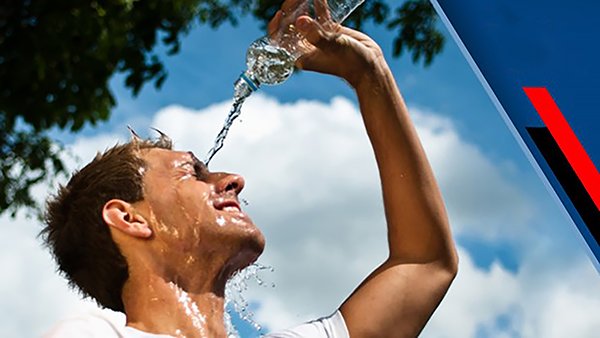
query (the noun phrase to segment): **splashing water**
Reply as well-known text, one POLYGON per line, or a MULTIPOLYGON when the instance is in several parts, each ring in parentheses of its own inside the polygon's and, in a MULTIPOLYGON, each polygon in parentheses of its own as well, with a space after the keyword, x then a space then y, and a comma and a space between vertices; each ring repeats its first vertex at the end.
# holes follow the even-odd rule
MULTIPOLYGON (((239 338, 240 336, 232 322, 231 317, 231 309, 238 313, 240 318, 253 326, 262 336, 263 334, 261 325, 254 321, 253 316, 255 315, 250 311, 248 299, 247 301, 242 293, 248 289, 248 283, 251 279, 260 286, 268 286, 259 276, 260 271, 265 271, 273 272, 274 268, 255 263, 236 273, 230 278, 226 285, 225 294, 225 308, 224 319, 228 334, 228 338, 239 338)), ((273 282, 270 286, 274 287, 273 282)))

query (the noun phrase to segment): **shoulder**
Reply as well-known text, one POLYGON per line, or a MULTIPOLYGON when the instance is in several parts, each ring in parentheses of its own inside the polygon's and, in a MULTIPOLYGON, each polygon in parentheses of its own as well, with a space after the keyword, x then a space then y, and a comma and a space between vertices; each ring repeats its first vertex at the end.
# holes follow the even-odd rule
POLYGON ((341 312, 339 310, 330 316, 318 319, 292 328, 281 332, 268 334, 264 338, 345 338, 349 338, 349 334, 341 312))
POLYGON ((49 331, 42 338, 77 338, 82 337, 97 338, 124 338, 126 337, 122 328, 125 323, 116 323, 114 319, 110 318, 100 313, 87 313, 73 316, 66 318, 58 323, 49 331))

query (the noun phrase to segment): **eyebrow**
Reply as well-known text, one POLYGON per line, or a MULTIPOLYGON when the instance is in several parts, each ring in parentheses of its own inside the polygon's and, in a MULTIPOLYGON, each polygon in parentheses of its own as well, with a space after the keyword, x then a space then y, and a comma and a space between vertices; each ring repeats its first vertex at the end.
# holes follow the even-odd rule
POLYGON ((207 170, 208 168, 204 162, 199 160, 192 151, 188 151, 189 156, 190 155, 192 159, 192 163, 193 163, 195 167, 196 165, 200 166, 202 170, 207 170))
POLYGON ((191 159, 187 159, 177 165, 178 168, 183 167, 188 165, 195 166, 199 161, 191 151, 188 151, 187 154, 188 155, 192 158, 191 159))
POLYGON ((194 164, 202 163, 195 155, 192 151, 188 151, 187 153, 191 156, 192 162, 194 164))

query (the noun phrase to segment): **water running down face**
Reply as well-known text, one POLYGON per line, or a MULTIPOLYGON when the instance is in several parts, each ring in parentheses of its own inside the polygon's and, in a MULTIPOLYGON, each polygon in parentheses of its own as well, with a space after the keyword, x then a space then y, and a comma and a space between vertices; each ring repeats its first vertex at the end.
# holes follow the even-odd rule
POLYGON ((238 175, 210 172, 207 167, 190 152, 174 151, 162 149, 152 149, 142 153, 148 168, 144 174, 145 198, 138 209, 150 220, 156 248, 158 263, 176 270, 178 275, 186 275, 185 269, 193 269, 210 264, 221 267, 221 272, 226 278, 232 273, 254 262, 263 251, 265 243, 263 235, 248 216, 242 211, 238 196, 244 187, 244 179, 238 175))

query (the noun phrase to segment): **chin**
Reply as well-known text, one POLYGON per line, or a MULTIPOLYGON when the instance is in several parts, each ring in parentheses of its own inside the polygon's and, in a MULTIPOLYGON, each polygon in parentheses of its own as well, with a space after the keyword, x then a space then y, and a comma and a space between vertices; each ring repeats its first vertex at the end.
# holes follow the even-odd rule
POLYGON ((238 255, 242 261, 247 262, 240 269, 244 268, 249 265, 255 262, 264 250, 265 246, 265 239, 261 231, 256 228, 256 232, 253 233, 243 242, 238 255))
POLYGON ((262 252, 264 245, 263 246, 249 247, 240 250, 230 258, 223 268, 221 276, 227 280, 233 276, 237 272, 247 267, 256 261, 262 252))
POLYGON ((259 229, 253 225, 240 231, 242 229, 230 227, 227 235, 219 239, 219 246, 222 248, 226 248, 228 258, 223 268, 223 272, 229 277, 234 273, 246 267, 255 262, 262 253, 265 246, 265 240, 263 235, 259 229))
POLYGON ((215 221, 215 224, 210 228, 215 232, 212 232, 215 237, 213 237, 214 243, 217 243, 221 250, 225 248, 224 254, 229 257, 223 267, 222 273, 224 273, 223 277, 229 278, 231 275, 255 262, 262 253, 265 247, 265 240, 264 236, 260 230, 252 221, 249 217, 245 215, 241 216, 237 214, 221 214, 221 218, 226 221, 219 224, 219 221, 215 221))

